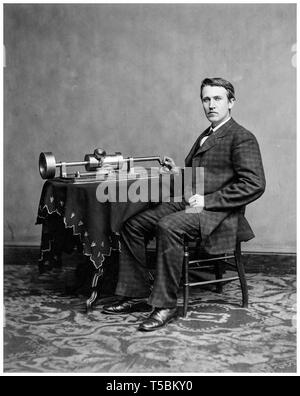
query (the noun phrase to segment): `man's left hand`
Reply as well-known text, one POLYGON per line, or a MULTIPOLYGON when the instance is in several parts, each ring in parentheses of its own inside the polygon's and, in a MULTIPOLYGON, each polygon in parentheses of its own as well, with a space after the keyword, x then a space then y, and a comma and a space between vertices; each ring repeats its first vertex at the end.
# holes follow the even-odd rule
POLYGON ((191 196, 188 201, 191 208, 195 208, 197 212, 201 212, 203 210, 204 206, 204 196, 199 194, 195 194, 191 196))

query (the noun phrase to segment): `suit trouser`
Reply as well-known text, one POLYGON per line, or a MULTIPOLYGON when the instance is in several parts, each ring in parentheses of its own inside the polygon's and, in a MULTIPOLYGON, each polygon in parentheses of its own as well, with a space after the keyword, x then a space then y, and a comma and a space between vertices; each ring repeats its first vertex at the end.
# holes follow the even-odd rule
POLYGON ((184 203, 174 203, 173 202, 160 204, 133 217, 126 222, 121 231, 121 245, 119 265, 119 275, 116 290, 117 295, 135 298, 144 298, 149 297, 148 303, 155 307, 172 307, 176 306, 179 287, 182 274, 182 267, 184 254, 183 250, 184 238, 192 238, 200 235, 200 218, 199 213, 190 213, 188 209, 184 203), (146 243, 156 235, 156 266, 155 277, 152 292, 150 287, 149 270, 147 266, 146 251, 146 243))

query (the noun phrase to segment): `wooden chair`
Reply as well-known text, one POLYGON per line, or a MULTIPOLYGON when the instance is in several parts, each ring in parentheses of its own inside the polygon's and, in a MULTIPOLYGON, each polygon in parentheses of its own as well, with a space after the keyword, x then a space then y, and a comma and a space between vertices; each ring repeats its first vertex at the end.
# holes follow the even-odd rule
POLYGON ((200 257, 195 259, 191 259, 191 254, 195 254, 199 257, 199 246, 196 242, 193 246, 191 242, 185 241, 184 246, 183 277, 183 316, 185 317, 187 314, 189 295, 189 288, 196 286, 204 286, 214 284, 216 285, 217 292, 222 293, 222 284, 229 282, 239 280, 242 294, 242 307, 248 307, 248 290, 244 266, 241 260, 241 243, 238 239, 235 249, 231 254, 227 254, 202 258, 200 257), (212 269, 215 275, 215 279, 211 280, 196 282, 191 282, 189 276, 191 270, 203 270, 212 269), (231 277, 223 278, 223 268, 224 264, 237 271, 237 276, 231 277), (227 260, 233 259, 234 263, 227 260))

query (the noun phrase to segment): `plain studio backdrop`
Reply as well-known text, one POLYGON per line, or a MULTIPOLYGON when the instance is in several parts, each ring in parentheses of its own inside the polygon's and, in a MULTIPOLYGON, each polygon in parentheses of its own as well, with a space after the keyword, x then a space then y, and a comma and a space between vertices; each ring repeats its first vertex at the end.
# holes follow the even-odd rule
POLYGON ((233 83, 236 89, 237 102, 233 110, 233 118, 255 134, 259 142, 266 174, 267 190, 260 200, 248 206, 246 215, 257 236, 243 248, 252 251, 294 253, 296 249, 296 4, 47 4, 5 4, 4 11, 5 68, 4 73, 4 225, 6 243, 39 245, 41 228, 35 222, 43 181, 38 172, 38 158, 41 151, 52 151, 58 161, 80 161, 97 147, 103 147, 109 154, 119 150, 125 156, 169 155, 173 157, 179 166, 183 166, 185 157, 200 132, 208 126, 199 97, 199 86, 204 77, 224 77, 233 83))

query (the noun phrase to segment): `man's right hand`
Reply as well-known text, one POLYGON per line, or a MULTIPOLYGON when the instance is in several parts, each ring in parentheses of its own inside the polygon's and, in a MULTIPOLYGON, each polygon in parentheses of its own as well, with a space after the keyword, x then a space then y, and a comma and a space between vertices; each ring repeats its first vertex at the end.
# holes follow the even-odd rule
POLYGON ((171 157, 165 156, 163 160, 163 166, 168 168, 169 170, 173 171, 177 168, 175 163, 174 161, 171 157))

